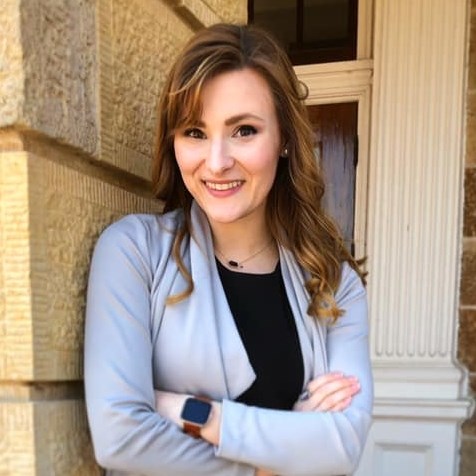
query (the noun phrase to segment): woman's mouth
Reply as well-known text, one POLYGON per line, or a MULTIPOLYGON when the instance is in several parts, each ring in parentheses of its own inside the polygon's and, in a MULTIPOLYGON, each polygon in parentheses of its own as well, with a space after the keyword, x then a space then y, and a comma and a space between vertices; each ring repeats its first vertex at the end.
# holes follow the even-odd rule
POLYGON ((224 183, 220 183, 207 181, 204 182, 207 188, 218 191, 226 191, 234 189, 239 187, 245 182, 240 180, 241 181, 233 181, 224 183))

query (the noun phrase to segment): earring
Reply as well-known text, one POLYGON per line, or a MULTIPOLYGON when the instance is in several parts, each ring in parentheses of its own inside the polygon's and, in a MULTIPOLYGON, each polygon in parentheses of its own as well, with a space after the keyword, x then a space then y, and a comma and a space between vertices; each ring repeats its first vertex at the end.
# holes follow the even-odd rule
POLYGON ((288 147, 285 147, 282 151, 282 153, 280 155, 281 157, 286 158, 289 156, 289 152, 288 147))

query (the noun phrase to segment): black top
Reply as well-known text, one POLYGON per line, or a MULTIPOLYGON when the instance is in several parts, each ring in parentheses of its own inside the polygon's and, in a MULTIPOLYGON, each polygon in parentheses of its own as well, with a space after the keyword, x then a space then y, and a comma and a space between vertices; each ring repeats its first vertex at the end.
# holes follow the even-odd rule
POLYGON ((279 262, 273 273, 261 274, 251 274, 232 271, 226 268, 217 260, 218 270, 228 303, 252 366, 257 377, 251 386, 235 400, 254 406, 279 409, 291 409, 302 390, 304 377, 303 359, 294 318, 286 295, 279 262))

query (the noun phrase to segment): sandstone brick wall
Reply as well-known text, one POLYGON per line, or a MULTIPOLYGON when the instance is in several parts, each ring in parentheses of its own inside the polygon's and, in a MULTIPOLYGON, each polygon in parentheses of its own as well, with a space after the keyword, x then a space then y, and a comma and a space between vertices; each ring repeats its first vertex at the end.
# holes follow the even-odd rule
MULTIPOLYGON (((458 346, 458 358, 470 371, 470 392, 474 401, 476 394, 476 0, 472 0, 470 36, 469 71, 467 98, 467 126, 466 157, 464 187, 463 246, 460 304, 460 322, 458 346)), ((476 414, 464 423, 462 429, 463 434, 461 452, 460 476, 473 476, 476 466, 476 414)))
POLYGON ((125 213, 157 211, 160 205, 151 198, 148 179, 150 160, 153 148, 157 98, 164 78, 178 47, 199 27, 222 20, 246 22, 246 0, 177 1, 166 0, 2 0, 0 13, 0 476, 53 475, 95 476, 100 472, 94 461, 85 415, 82 379, 83 314, 89 258, 97 235, 109 223, 125 213))

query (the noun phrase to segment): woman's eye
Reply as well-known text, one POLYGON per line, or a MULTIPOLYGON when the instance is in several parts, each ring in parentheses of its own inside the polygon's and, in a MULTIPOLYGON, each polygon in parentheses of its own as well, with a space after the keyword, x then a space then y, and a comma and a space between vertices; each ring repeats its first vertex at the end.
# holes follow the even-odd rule
POLYGON ((243 125, 239 127, 236 132, 235 135, 242 137, 244 137, 256 134, 257 130, 255 127, 248 125, 243 125))
POLYGON ((206 136, 205 135, 200 129, 196 128, 189 128, 184 131, 184 135, 195 139, 202 139, 206 136))

